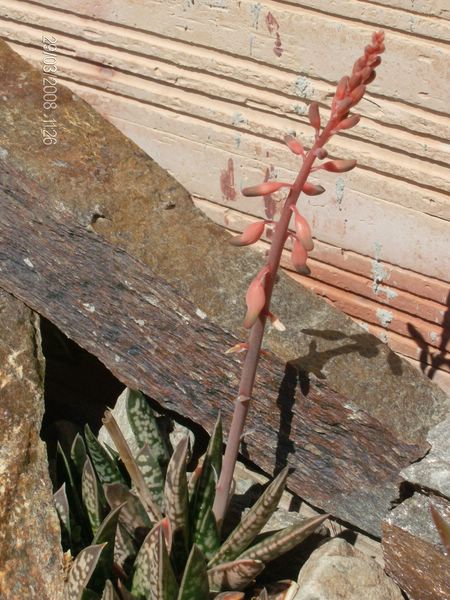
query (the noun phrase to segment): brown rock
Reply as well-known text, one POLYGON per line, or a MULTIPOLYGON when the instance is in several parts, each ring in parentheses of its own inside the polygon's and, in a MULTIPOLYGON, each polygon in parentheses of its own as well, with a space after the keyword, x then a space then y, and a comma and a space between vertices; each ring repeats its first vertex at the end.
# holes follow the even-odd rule
POLYGON ((354 548, 343 539, 335 538, 326 542, 314 552, 302 568, 298 578, 299 590, 293 600, 402 600, 403 596, 400 590, 375 561, 354 548))
POLYGON ((41 600, 57 600, 62 597, 62 554, 58 519, 53 506, 45 446, 38 436, 44 409, 43 396, 43 361, 40 351, 38 317, 21 303, 0 290, 0 524, 0 597, 4 600, 13 600, 35 598, 41 600))
MULTIPOLYGON (((274 308, 288 328, 286 335, 271 331, 267 338, 268 346, 295 366, 284 373, 279 363, 265 372, 272 390, 280 388, 280 398, 267 394, 259 376, 258 408, 248 424, 258 432, 246 444, 249 456, 268 471, 289 461, 297 469, 291 481, 298 494, 373 533, 379 532, 379 521, 398 493, 398 472, 425 452, 425 435, 430 427, 444 417, 449 408, 445 394, 405 362, 397 358, 378 339, 363 332, 351 320, 282 274, 274 298, 274 308), (338 394, 314 382, 314 376, 325 379, 338 394), (261 457, 261 439, 265 440, 267 452, 261 457), (368 467, 367 457, 377 457, 368 467), (317 457, 325 457, 318 469, 317 457), (296 389, 300 382, 303 394, 296 389)), ((30 67, 4 44, 0 44, 0 73, 2 78, 0 151, 4 172, 45 190, 45 201, 54 213, 65 211, 64 222, 72 232, 80 226, 101 234, 107 241, 123 249, 180 290, 193 303, 194 311, 240 336, 246 285, 260 266, 263 257, 252 250, 229 247, 227 233, 206 219, 193 205, 187 193, 137 147, 62 85, 58 92, 58 144, 44 147, 40 134, 42 83, 41 73, 30 67)), ((216 408, 199 399, 204 392, 186 397, 183 413, 210 429, 216 408)), ((212 389, 217 393, 236 376, 193 383, 190 376, 177 385, 212 389)), ((148 379, 146 391, 169 408, 180 410, 170 393, 156 388, 148 379)), ((107 363, 124 382, 141 381, 116 365, 107 363)), ((90 349, 95 342, 88 336, 76 341, 90 349)), ((91 278, 98 277, 100 265, 94 264, 91 278)), ((59 321, 58 326, 75 339, 77 331, 67 331, 59 321)), ((136 368, 144 377, 146 373, 137 362, 136 368)), ((95 306, 95 298, 87 298, 85 302, 95 306)), ((118 327, 117 331, 126 336, 126 329, 118 327)))
MULTIPOLYGON (((430 514, 430 497, 418 493, 405 501, 388 514, 382 525, 383 534, 382 543, 386 570, 407 594, 410 600, 450 600, 450 556, 444 554, 444 549, 430 514)), ((446 520, 450 522, 450 502, 442 498, 434 496, 431 500, 436 508, 446 520)))

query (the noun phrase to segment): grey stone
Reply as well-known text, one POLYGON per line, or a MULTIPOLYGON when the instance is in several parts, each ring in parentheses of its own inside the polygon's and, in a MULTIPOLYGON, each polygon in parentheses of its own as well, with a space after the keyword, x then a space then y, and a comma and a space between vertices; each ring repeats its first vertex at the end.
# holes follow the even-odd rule
POLYGON ((402 470, 400 474, 408 481, 418 486, 432 490, 450 499, 450 415, 449 417, 428 431, 427 440, 431 446, 429 453, 421 460, 402 470))
POLYGON ((0 599, 5 600, 58 600, 62 599, 63 573, 63 559, 58 518, 54 509, 45 446, 39 436, 44 409, 43 388, 43 359, 40 349, 38 316, 17 300, 0 290, 0 599))
POLYGON ((403 600, 402 593, 395 583, 386 575, 381 567, 373 560, 354 548, 343 539, 335 538, 326 542, 312 554, 301 570, 298 579, 299 590, 293 600, 403 600))

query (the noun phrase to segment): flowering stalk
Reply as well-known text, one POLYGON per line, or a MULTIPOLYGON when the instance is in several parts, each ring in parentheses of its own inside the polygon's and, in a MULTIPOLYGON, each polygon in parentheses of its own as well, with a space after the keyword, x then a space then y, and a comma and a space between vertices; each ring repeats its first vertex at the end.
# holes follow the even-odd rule
MULTIPOLYGON (((365 48, 364 55, 355 62, 351 76, 343 77, 339 82, 332 102, 330 119, 321 130, 321 118, 317 103, 312 103, 309 110, 309 120, 315 131, 315 142, 307 153, 295 137, 287 136, 285 142, 293 153, 301 157, 302 164, 294 183, 264 182, 259 186, 243 189, 242 194, 249 196, 262 196, 285 187, 289 189, 280 218, 274 229, 267 263, 251 283, 246 298, 248 312, 243 325, 250 329, 248 340, 244 347, 246 354, 220 477, 216 489, 216 495, 213 509, 218 525, 222 523, 228 505, 233 475, 251 399, 267 317, 274 317, 270 311, 270 301, 284 245, 288 237, 294 235, 294 244, 291 256, 294 267, 301 272, 306 272, 307 253, 313 246, 309 225, 297 209, 296 204, 302 191, 308 195, 316 195, 324 192, 324 187, 307 182, 310 172, 321 170, 339 173, 353 169, 357 161, 343 160, 329 161, 313 169, 314 161, 328 157, 324 147, 335 132, 353 127, 359 122, 360 117, 356 115, 349 116, 349 112, 364 96, 366 85, 375 79, 375 69, 381 62, 380 54, 384 51, 384 32, 375 32, 372 37, 372 43, 365 48), (292 234, 288 229, 292 214, 294 213, 296 233, 292 234)), ((238 246, 252 243, 261 237, 266 221, 257 226, 251 226, 235 242, 238 246)))

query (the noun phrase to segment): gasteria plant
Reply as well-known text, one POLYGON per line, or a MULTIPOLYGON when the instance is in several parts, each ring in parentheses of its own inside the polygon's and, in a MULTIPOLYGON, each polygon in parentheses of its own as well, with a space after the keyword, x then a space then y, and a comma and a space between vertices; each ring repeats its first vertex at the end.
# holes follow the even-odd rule
MULTIPOLYGON (((222 454, 222 428, 219 416, 203 461, 193 472, 187 473, 189 445, 187 437, 183 438, 172 453, 153 412, 141 392, 126 390, 124 415, 121 425, 134 441, 138 451, 132 452, 126 438, 111 412, 107 411, 104 422, 117 450, 102 444, 86 425, 84 438, 78 433, 68 456, 58 447, 58 473, 62 485, 55 494, 55 504, 61 522, 62 540, 68 562, 68 572, 65 593, 65 600, 232 600, 243 600, 244 594, 240 591, 248 588, 268 563, 294 547, 316 530, 328 516, 322 515, 303 520, 278 531, 260 533, 277 507, 287 479, 287 468, 280 473, 243 517, 231 534, 224 539, 218 529, 212 511, 216 482, 221 470, 222 454)), ((288 598, 287 594, 296 584, 279 582, 277 594, 264 595, 260 598, 288 598)))
POLYGON ((238 394, 226 447, 221 474, 217 486, 213 510, 218 524, 222 523, 229 500, 233 475, 251 399, 267 317, 278 322, 270 310, 271 297, 284 246, 288 238, 292 238, 291 260, 295 269, 303 274, 308 272, 307 264, 308 252, 314 248, 309 225, 296 206, 301 193, 308 195, 318 195, 325 191, 323 187, 308 181, 310 174, 322 170, 337 173, 349 171, 355 167, 356 160, 329 160, 313 167, 316 160, 326 159, 328 155, 325 145, 335 133, 352 128, 358 124, 361 116, 349 113, 362 99, 366 91, 366 86, 374 80, 376 75, 375 68, 381 64, 381 55, 384 51, 384 32, 380 31, 373 34, 371 43, 365 47, 364 54, 355 62, 351 75, 345 76, 339 81, 332 103, 328 122, 323 126, 318 104, 314 101, 309 108, 309 121, 315 132, 315 140, 312 147, 307 151, 296 137, 286 136, 285 141, 289 149, 301 158, 301 165, 294 183, 272 182, 267 181, 257 186, 249 187, 242 190, 243 195, 248 197, 268 195, 284 188, 289 190, 278 222, 263 221, 252 224, 231 242, 236 245, 249 245, 260 239, 267 224, 274 225, 267 262, 251 282, 246 295, 247 312, 243 323, 245 328, 250 329, 248 341, 235 347, 236 351, 246 350, 238 394), (289 225, 294 214, 295 231, 289 231, 289 225))

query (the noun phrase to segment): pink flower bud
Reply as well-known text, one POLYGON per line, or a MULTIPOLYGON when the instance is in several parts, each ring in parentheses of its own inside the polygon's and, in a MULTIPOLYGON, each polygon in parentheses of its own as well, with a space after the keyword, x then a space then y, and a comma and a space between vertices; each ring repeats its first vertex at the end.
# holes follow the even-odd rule
POLYGON ((309 115, 309 120, 312 126, 315 130, 317 133, 320 129, 321 123, 319 108, 317 101, 312 103, 311 104, 310 103, 308 117, 309 115))
POLYGON ((291 206, 291 209, 294 214, 295 225, 296 233, 296 239, 300 241, 306 250, 309 251, 313 250, 314 246, 310 227, 306 219, 301 215, 296 206, 291 206))
POLYGON ((242 234, 234 237, 230 241, 231 244, 237 246, 243 246, 252 244, 259 240, 263 234, 266 223, 265 221, 259 221, 249 225, 243 230, 242 234))
POLYGON ((362 76, 361 72, 359 72, 352 75, 349 81, 349 89, 351 90, 355 88, 361 84, 363 80, 362 81, 362 76))
POLYGON ((348 97, 336 103, 336 113, 339 115, 344 115, 349 111, 352 106, 353 103, 351 97, 348 97))
POLYGON ((297 272, 304 274, 308 274, 309 270, 306 264, 308 256, 307 252, 303 245, 300 241, 296 239, 294 243, 293 248, 291 252, 291 261, 293 266, 297 272))
POLYGON ((349 77, 347 76, 343 76, 345 77, 342 77, 337 86, 335 97, 336 101, 341 100, 346 96, 349 81, 349 77))
POLYGON ((363 97, 366 90, 366 86, 365 85, 361 85, 356 88, 350 92, 351 104, 353 106, 355 106, 362 98, 363 97))
POLYGON ((373 70, 371 74, 365 82, 366 85, 368 85, 373 82, 376 77, 377 74, 375 70, 373 70))
POLYGON ((251 282, 247 291, 246 296, 247 312, 244 320, 243 325, 247 329, 251 328, 258 318, 265 305, 265 289, 262 280, 269 271, 269 267, 265 266, 251 282))
POLYGON ((306 182, 303 187, 303 192, 307 195, 311 196, 318 195, 322 194, 325 190, 321 185, 315 185, 311 183, 307 182, 306 182))
POLYGON ((361 116, 359 115, 353 115, 343 120, 336 126, 335 131, 337 131, 349 129, 355 126, 360 122, 361 116))
POLYGON ((291 184, 280 182, 268 181, 256 186, 247 187, 242 190, 242 194, 247 197, 264 196, 269 195, 279 190, 284 187, 292 187, 291 184))
POLYGON ((352 170, 356 166, 357 162, 356 160, 336 160, 332 161, 329 161, 318 167, 330 172, 341 173, 346 172, 352 170))
POLYGON ((284 138, 285 143, 294 154, 304 156, 305 152, 303 147, 296 137, 290 135, 286 135, 284 138))

